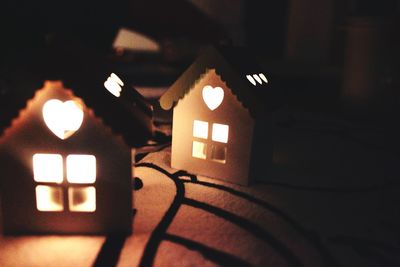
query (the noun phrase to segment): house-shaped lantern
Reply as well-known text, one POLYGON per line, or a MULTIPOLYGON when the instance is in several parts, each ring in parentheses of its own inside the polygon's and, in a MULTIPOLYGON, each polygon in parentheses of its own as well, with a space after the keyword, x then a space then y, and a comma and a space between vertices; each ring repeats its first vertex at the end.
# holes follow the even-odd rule
POLYGON ((164 94, 160 99, 160 106, 167 110, 173 107, 173 118, 171 164, 173 168, 186 170, 193 173, 221 179, 231 182, 246 185, 258 175, 265 175, 272 160, 271 119, 271 112, 276 105, 271 104, 273 92, 271 88, 271 83, 254 59, 244 48, 225 48, 207 47, 195 61, 164 94))
POLYGON ((42 89, 38 90, 26 106, 12 122, 0 138, 0 158, 1 202, 4 233, 19 233, 99 234, 114 233, 130 233, 132 221, 131 160, 131 149, 121 136, 117 135, 89 108, 85 104, 82 99, 77 97, 59 81, 47 81, 42 89))

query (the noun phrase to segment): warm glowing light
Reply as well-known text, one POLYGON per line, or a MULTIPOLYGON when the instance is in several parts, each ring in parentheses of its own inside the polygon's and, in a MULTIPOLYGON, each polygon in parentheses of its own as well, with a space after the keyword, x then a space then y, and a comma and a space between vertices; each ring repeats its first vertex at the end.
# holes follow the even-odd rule
POLYGON ((263 73, 258 73, 260 74, 246 75, 246 78, 255 86, 257 85, 256 80, 259 84, 263 84, 263 82, 268 83, 268 81, 266 77, 263 73))
POLYGON ((33 157, 33 164, 34 180, 38 182, 43 182, 62 183, 63 179, 63 163, 62 156, 58 154, 35 154, 33 157))
POLYGON ((262 84, 262 80, 260 78, 257 74, 253 74, 253 78, 260 84, 262 84))
POLYGON ((159 44, 149 37, 138 32, 130 29, 124 28, 120 28, 115 38, 113 45, 115 49, 119 48, 138 52, 138 51, 153 52, 153 53, 160 52, 161 48, 159 44))
POLYGON ((94 183, 96 180, 96 160, 95 156, 91 155, 68 155, 66 160, 67 172, 67 178, 68 182, 73 183, 77 183, 81 184, 86 183, 94 183))
POLYGON ((92 186, 88 187, 70 187, 68 190, 69 206, 69 210, 75 212, 94 212, 96 209, 96 189, 92 186))
POLYGON ((61 139, 65 139, 69 137, 77 131, 80 127, 82 123, 83 119, 83 111, 81 105, 75 101, 70 100, 70 101, 63 102, 57 99, 51 99, 46 102, 43 107, 42 111, 44 120, 47 126, 55 135, 61 139))
POLYGON ((246 77, 255 87, 256 83, 256 82, 251 75, 246 75, 246 77))
POLYGON ((110 77, 111 77, 113 81, 116 81, 119 85, 124 86, 124 84, 122 80, 114 73, 111 73, 110 77))
POLYGON ((192 154, 193 157, 202 159, 206 159, 206 153, 207 145, 204 143, 196 141, 193 141, 192 154))
POLYGON ((208 138, 208 122, 201 121, 197 120, 194 120, 193 127, 193 136, 196 137, 206 139, 208 138))
POLYGON ((212 140, 215 141, 225 143, 227 143, 228 139, 229 126, 227 125, 219 124, 217 123, 213 123, 212 128, 212 140))
POLYGON ((260 73, 258 74, 261 79, 266 83, 268 83, 268 81, 266 77, 263 73, 260 73))
POLYGON ((211 157, 210 155, 211 160, 212 160, 219 163, 225 164, 226 162, 226 153, 227 149, 225 146, 213 145, 212 144, 211 151, 211 157))
POLYGON ((124 84, 123 82, 116 74, 112 73, 111 74, 104 83, 104 87, 112 94, 116 97, 120 97, 122 91, 122 87, 120 86, 124 86, 124 84))
POLYGON ((36 205, 38 210, 41 211, 63 211, 63 196, 62 189, 59 187, 47 186, 42 185, 38 185, 37 187, 36 185, 36 205))
POLYGON ((202 93, 203 99, 207 106, 210 110, 214 110, 218 107, 219 107, 223 100, 224 96, 224 91, 221 87, 217 87, 213 88, 212 86, 208 85, 203 88, 202 93))

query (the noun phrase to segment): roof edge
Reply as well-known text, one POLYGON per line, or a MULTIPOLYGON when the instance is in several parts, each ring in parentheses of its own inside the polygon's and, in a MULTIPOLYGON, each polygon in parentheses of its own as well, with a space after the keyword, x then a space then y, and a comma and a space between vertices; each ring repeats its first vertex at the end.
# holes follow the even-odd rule
POLYGON ((93 118, 94 122, 98 124, 103 125, 106 133, 114 137, 117 141, 129 148, 131 147, 128 144, 127 140, 124 139, 122 135, 115 133, 109 125, 105 123, 101 117, 97 116, 94 110, 88 106, 84 100, 74 94, 72 89, 65 88, 63 82, 59 80, 54 81, 50 80, 46 80, 43 84, 42 88, 37 89, 32 97, 27 100, 25 107, 20 109, 17 116, 12 119, 10 124, 4 128, 3 132, 0 136, 0 143, 8 136, 16 124, 18 124, 24 117, 33 104, 35 100, 39 95, 47 90, 50 90, 49 86, 61 86, 62 89, 66 91, 67 95, 71 96, 72 98, 76 98, 80 100, 85 106, 87 110, 87 114, 93 118), (56 85, 48 85, 52 83, 56 85))
POLYGON ((177 101, 178 101, 192 89, 194 85, 201 75, 207 72, 207 69, 211 69, 213 67, 206 66, 209 61, 209 57, 219 57, 221 61, 223 59, 219 52, 214 47, 210 45, 203 49, 203 51, 199 54, 195 60, 178 78, 163 95, 159 99, 160 106, 165 110, 173 108, 177 101), (190 84, 190 86, 187 85, 190 84))

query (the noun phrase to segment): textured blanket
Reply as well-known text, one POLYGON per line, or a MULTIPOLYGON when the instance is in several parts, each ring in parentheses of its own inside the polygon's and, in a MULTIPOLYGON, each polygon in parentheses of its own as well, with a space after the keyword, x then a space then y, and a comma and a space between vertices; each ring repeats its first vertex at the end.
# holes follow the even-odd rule
POLYGON ((283 130, 277 135, 273 179, 262 179, 249 187, 241 186, 191 174, 170 168, 170 147, 147 154, 138 161, 134 170, 137 188, 134 192, 133 232, 131 236, 42 236, 0 237, 0 266, 208 266, 400 266, 399 195, 399 184, 390 183, 393 172, 385 173, 397 160, 390 161, 369 147, 362 150, 362 145, 330 135, 307 134, 310 141, 306 144, 301 128, 294 136, 283 130), (319 160, 326 163, 309 171, 310 161, 315 163, 319 160), (327 159, 340 154, 341 161, 336 160, 330 163, 327 159), (361 166, 364 161, 365 168, 345 168, 341 165, 361 166), (288 147, 295 148, 292 153, 286 153, 288 147), (372 174, 368 176, 366 169, 372 174))

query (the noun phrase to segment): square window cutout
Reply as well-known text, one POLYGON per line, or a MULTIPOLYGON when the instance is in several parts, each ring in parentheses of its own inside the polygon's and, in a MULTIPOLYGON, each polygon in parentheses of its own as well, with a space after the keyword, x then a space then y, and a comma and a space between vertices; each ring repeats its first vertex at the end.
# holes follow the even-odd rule
POLYGON ((212 144, 211 151, 211 160, 216 162, 224 164, 226 163, 226 159, 227 149, 225 146, 213 145, 212 144))
POLYGON ((38 210, 41 211, 63 211, 63 195, 62 188, 58 187, 50 186, 39 185, 35 187, 36 195, 36 205, 38 210))
POLYGON ((207 151, 207 145, 204 143, 196 141, 193 141, 192 154, 193 157, 202 159, 206 159, 207 151))
POLYGON ((73 183, 77 183, 81 184, 86 183, 94 183, 96 180, 96 157, 92 155, 76 155, 72 154, 67 156, 66 162, 67 170, 67 178, 68 182, 73 183))
POLYGON ((37 182, 62 183, 63 179, 63 160, 61 154, 35 154, 33 157, 33 164, 34 180, 37 182))
POLYGON ((201 138, 203 139, 207 139, 208 137, 208 122, 196 120, 194 120, 193 123, 193 137, 201 138))
POLYGON ((223 143, 227 143, 228 142, 229 126, 227 125, 215 123, 213 123, 212 128, 212 140, 215 141, 223 143))
POLYGON ((73 212, 94 212, 96 209, 96 189, 92 186, 88 187, 70 187, 68 190, 69 206, 69 210, 73 212))

